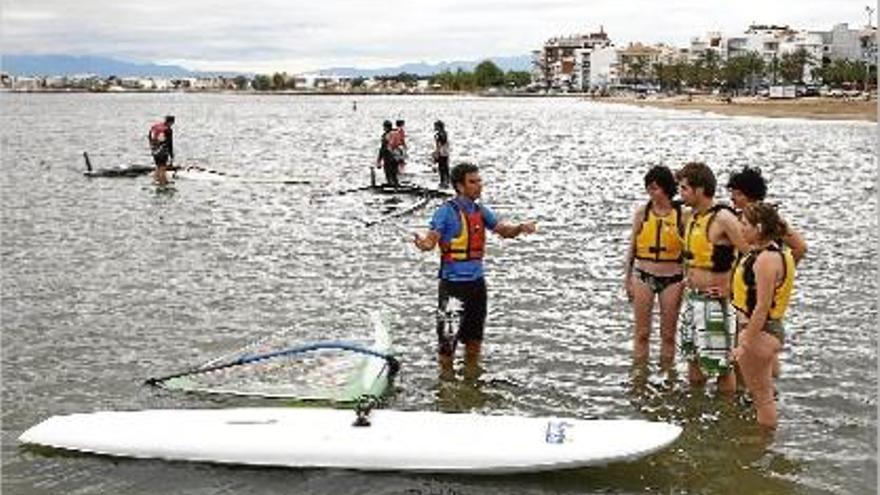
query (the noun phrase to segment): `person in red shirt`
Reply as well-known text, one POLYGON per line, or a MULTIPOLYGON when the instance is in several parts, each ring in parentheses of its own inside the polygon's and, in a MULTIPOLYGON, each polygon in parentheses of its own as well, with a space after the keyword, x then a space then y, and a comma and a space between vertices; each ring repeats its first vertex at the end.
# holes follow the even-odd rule
POLYGON ((168 168, 173 166, 174 153, 173 146, 173 138, 172 127, 175 121, 175 117, 170 115, 165 117, 164 121, 153 125, 148 132, 148 139, 152 155, 156 168, 154 175, 155 181, 162 186, 168 183, 166 172, 168 168))

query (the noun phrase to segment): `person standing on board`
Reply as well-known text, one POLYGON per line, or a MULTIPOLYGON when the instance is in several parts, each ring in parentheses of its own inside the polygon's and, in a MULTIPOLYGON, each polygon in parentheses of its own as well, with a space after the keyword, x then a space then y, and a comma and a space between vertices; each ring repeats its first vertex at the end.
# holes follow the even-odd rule
POLYGON ((450 148, 444 123, 438 119, 434 124, 434 128, 435 132, 434 137, 435 148, 432 154, 433 161, 437 164, 437 168, 440 176, 440 188, 444 189, 449 187, 450 177, 449 162, 450 148))
POLYGON ((683 256, 686 276, 685 307, 680 332, 681 349, 688 362, 689 381, 695 386, 704 383, 708 375, 717 376, 719 390, 725 393, 735 393, 736 379, 729 358, 734 339, 734 319, 729 305, 730 275, 736 251, 744 252, 747 246, 742 236, 736 215, 730 207, 715 203, 716 178, 711 169, 703 163, 689 162, 676 173, 682 201, 692 209, 685 227, 683 256))
POLYGON ((633 217, 631 234, 625 262, 624 288, 633 307, 635 323, 633 354, 636 361, 645 363, 649 355, 652 313, 655 299, 660 302, 660 363, 666 366, 671 365, 674 360, 679 310, 681 305, 683 289, 682 250, 681 239, 684 233, 684 221, 681 203, 673 200, 677 193, 677 185, 672 171, 667 167, 658 165, 651 168, 644 177, 645 188, 650 200, 638 208, 633 217))
POLYGON ((165 185, 168 183, 167 174, 167 169, 173 165, 174 154, 173 145, 173 136, 172 127, 175 121, 175 117, 170 115, 165 117, 164 121, 154 124, 150 129, 148 133, 148 141, 150 146, 151 152, 156 168, 154 175, 155 181, 160 185, 165 185))
POLYGON ((407 155, 406 134, 404 126, 405 126, 405 121, 399 118, 395 123, 395 128, 390 137, 389 144, 393 155, 398 164, 399 171, 403 173, 406 163, 407 155))
POLYGON ((765 428, 774 429, 777 424, 777 413, 774 395, 773 373, 778 354, 784 342, 783 320, 792 292, 795 273, 795 262, 792 250, 785 248, 779 240, 788 229, 774 207, 762 202, 755 202, 746 206, 741 217, 741 225, 743 236, 751 249, 740 257, 734 268, 731 283, 732 304, 737 311, 739 326, 739 340, 732 353, 757 411, 757 422, 765 428))
POLYGON ((377 161, 377 168, 382 167, 384 172, 386 184, 395 187, 399 186, 398 175, 398 165, 390 147, 390 142, 394 133, 391 122, 387 120, 383 122, 383 133, 380 140, 380 146, 377 161))
POLYGON ((446 375, 451 374, 457 341, 465 344, 465 369, 476 370, 479 362, 487 312, 487 291, 484 276, 483 258, 485 250, 486 230, 492 231, 504 238, 514 238, 524 234, 534 233, 538 227, 534 221, 513 224, 501 221, 490 208, 476 201, 481 197, 482 182, 477 165, 469 163, 460 163, 451 170, 451 179, 457 195, 440 206, 435 212, 430 223, 430 230, 424 235, 414 234, 413 242, 417 248, 423 251, 432 251, 439 243, 441 259, 439 273, 437 326, 438 340, 438 357, 441 370, 446 375), (451 335, 446 333, 445 316, 451 298, 461 303, 462 311, 458 331, 451 335))

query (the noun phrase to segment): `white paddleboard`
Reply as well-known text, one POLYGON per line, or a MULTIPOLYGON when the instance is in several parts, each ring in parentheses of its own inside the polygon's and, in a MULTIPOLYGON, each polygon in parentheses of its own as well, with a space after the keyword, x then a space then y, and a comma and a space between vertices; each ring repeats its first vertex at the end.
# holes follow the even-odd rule
POLYGON ((665 448, 679 436, 681 428, 671 424, 634 420, 582 420, 567 418, 545 418, 375 410, 370 415, 371 426, 354 426, 355 412, 348 410, 309 408, 241 408, 205 410, 149 410, 129 412, 102 412, 51 417, 26 431, 18 439, 25 443, 114 456, 251 465, 395 471, 501 473, 546 471, 596 465, 639 458, 665 448))

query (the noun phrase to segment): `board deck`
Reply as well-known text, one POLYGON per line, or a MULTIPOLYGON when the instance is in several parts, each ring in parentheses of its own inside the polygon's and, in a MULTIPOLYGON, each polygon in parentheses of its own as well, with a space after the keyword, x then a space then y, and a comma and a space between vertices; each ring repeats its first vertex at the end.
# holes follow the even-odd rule
POLYGON ((346 410, 313 408, 241 408, 198 410, 149 410, 129 412, 101 412, 52 417, 24 432, 19 439, 23 443, 113 456, 250 465, 304 468, 336 468, 389 471, 503 473, 547 471, 597 465, 636 459, 668 447, 679 435, 682 429, 676 425, 638 420, 583 420, 568 418, 505 416, 376 410, 369 415, 371 426, 354 426, 355 412, 346 410))

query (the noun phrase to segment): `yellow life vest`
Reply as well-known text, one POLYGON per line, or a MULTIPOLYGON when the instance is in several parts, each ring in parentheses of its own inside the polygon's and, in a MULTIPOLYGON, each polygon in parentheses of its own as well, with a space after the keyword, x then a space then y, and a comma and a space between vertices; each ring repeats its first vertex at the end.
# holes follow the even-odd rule
POLYGON ((751 317, 757 302, 756 279, 754 271, 754 264, 758 256, 765 251, 779 252, 783 262, 783 279, 776 285, 768 316, 769 320, 778 321, 782 320, 788 307, 793 288, 793 283, 796 269, 794 259, 790 249, 786 247, 780 248, 779 244, 774 243, 763 249, 751 251, 739 259, 734 270, 731 285, 731 302, 734 307, 751 317))
POLYGON ((682 258, 682 243, 683 225, 681 221, 681 208, 680 203, 673 203, 673 210, 663 216, 656 215, 652 209, 652 204, 650 200, 645 207, 645 212, 640 231, 636 239, 636 245, 635 258, 639 259, 664 262, 680 262, 682 258))
POLYGON ((705 269, 718 273, 728 272, 731 268, 734 260, 734 247, 729 245, 713 244, 709 237, 709 231, 718 211, 725 209, 734 212, 728 205, 716 204, 701 215, 694 211, 691 216, 686 227, 685 243, 683 256, 689 268, 705 269))

